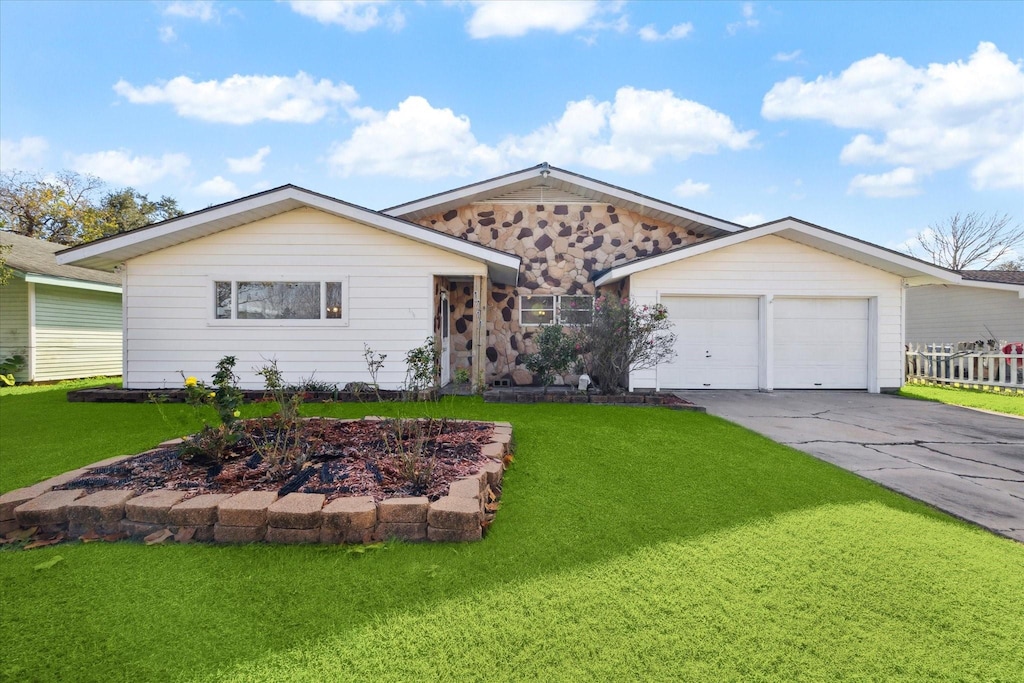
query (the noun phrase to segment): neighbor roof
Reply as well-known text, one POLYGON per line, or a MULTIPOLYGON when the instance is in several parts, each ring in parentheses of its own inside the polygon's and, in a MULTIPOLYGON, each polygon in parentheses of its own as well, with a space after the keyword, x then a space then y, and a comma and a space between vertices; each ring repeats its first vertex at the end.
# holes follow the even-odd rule
POLYGON ((504 284, 516 284, 520 262, 519 257, 430 229, 416 224, 292 185, 287 185, 208 208, 128 232, 121 233, 60 252, 56 258, 60 264, 74 263, 90 268, 111 270, 123 261, 235 227, 304 207, 310 207, 392 233, 485 263, 492 281, 504 284))
POLYGON ((572 195, 577 202, 590 202, 615 205, 648 217, 653 220, 712 236, 742 231, 745 227, 591 178, 549 165, 546 162, 529 168, 475 183, 382 210, 382 213, 415 221, 474 202, 507 200, 518 192, 548 188, 555 196, 551 203, 567 203, 565 195, 572 195))
POLYGON ((36 274, 57 278, 105 284, 120 287, 122 279, 119 275, 76 266, 58 264, 54 254, 67 248, 66 246, 10 232, 0 232, 0 244, 12 246, 5 258, 7 266, 26 275, 36 274))
POLYGON ((1024 271, 975 270, 963 270, 959 272, 965 279, 969 280, 1000 283, 1018 285, 1024 285, 1024 271))

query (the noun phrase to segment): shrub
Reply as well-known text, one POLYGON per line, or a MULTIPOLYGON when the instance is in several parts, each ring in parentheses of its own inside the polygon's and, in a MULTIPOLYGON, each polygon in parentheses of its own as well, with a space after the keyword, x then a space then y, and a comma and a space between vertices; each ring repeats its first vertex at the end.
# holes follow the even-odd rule
POLYGON ((25 366, 25 360, 23 356, 19 355, 14 355, 4 359, 0 364, 0 381, 7 386, 13 386, 15 383, 14 373, 18 372, 25 366))
POLYGON ((420 392, 434 386, 439 372, 439 363, 438 350, 433 336, 429 336, 421 346, 411 349, 406 355, 405 360, 407 368, 405 380, 402 389, 412 399, 418 398, 420 392))
POLYGON ((623 393, 628 387, 628 375, 630 371, 649 368, 674 358, 676 335, 671 332, 672 323, 668 318, 667 309, 662 305, 638 305, 625 298, 601 296, 596 300, 592 322, 576 329, 573 336, 576 343, 576 349, 583 357, 584 369, 606 394, 623 393))
POLYGON ((278 412, 271 417, 258 420, 253 423, 253 433, 248 436, 253 449, 268 465, 271 478, 277 479, 292 475, 301 469, 307 458, 304 448, 306 432, 306 422, 300 417, 300 411, 304 398, 304 391, 291 391, 285 384, 275 358, 258 370, 257 374, 263 377, 266 391, 272 395, 279 407, 278 412))
POLYGON ((522 359, 527 369, 534 373, 545 389, 552 384, 555 378, 566 370, 578 357, 574 340, 564 332, 562 325, 543 325, 533 338, 538 350, 532 354, 526 354, 522 359))
POLYGON ((238 379, 233 371, 236 361, 235 356, 225 356, 218 363, 212 387, 192 376, 186 377, 182 374, 186 391, 186 402, 198 410, 205 405, 214 408, 219 420, 218 426, 212 426, 204 419, 204 426, 198 434, 185 438, 180 451, 180 457, 184 460, 210 464, 221 463, 232 456, 231 449, 238 442, 242 435, 239 410, 243 403, 243 394, 237 385, 238 379))

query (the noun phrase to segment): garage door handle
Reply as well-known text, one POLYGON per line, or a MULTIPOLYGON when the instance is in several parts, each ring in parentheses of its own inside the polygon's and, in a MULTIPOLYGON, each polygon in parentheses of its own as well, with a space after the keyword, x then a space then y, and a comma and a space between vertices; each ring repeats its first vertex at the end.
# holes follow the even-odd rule
POLYGON ((710 352, 706 352, 705 358, 711 358, 711 356, 710 352))

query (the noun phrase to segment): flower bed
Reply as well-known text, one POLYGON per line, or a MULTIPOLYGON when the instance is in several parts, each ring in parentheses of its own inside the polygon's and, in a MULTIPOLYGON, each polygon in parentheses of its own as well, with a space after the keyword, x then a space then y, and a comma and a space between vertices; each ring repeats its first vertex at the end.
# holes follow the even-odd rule
MULTIPOLYGON (((435 431, 409 428, 427 421, 368 418, 362 420, 306 419, 303 466, 278 478, 252 439, 240 440, 233 457, 214 464, 181 460, 185 444, 180 438, 141 454, 109 459, 36 485, 0 495, 0 531, 10 540, 46 542, 75 538, 138 538, 186 541, 311 543, 360 543, 395 538, 412 541, 466 541, 480 539, 496 511, 505 461, 510 458, 511 424, 449 421, 435 431)), ((261 434, 261 420, 251 420, 245 428, 261 434)))

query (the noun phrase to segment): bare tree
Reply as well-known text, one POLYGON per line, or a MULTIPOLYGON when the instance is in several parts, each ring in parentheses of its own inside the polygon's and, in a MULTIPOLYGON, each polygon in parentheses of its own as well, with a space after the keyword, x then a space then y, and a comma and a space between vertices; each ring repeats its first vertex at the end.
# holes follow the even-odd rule
POLYGON ((993 270, 1004 271, 1020 272, 1024 271, 1024 256, 1005 261, 994 266, 993 270))
MULTIPOLYGON (((957 271, 970 268, 985 269, 1012 254, 1014 247, 1024 244, 1024 226, 1012 224, 1014 220, 1007 214, 994 214, 990 216, 982 212, 958 213, 940 223, 934 224, 917 235, 917 241, 925 259, 944 267, 957 271)), ((911 246, 910 253, 916 257, 915 249, 911 246)))

